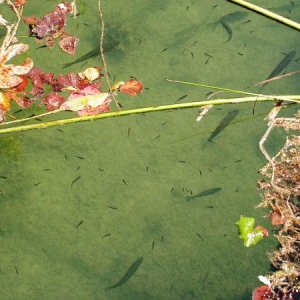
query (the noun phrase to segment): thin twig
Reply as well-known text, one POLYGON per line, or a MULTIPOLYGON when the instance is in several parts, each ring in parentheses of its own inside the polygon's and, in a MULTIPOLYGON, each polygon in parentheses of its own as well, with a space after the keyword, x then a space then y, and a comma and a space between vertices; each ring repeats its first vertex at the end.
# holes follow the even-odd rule
POLYGON ((103 46, 104 44, 104 34, 105 26, 104 19, 101 7, 101 0, 99 0, 98 3, 98 11, 101 21, 100 43, 99 47, 100 49, 100 54, 104 70, 104 76, 105 78, 110 91, 110 94, 114 101, 116 106, 120 111, 120 107, 121 107, 115 96, 113 92, 111 92, 112 90, 108 74, 108 70, 104 54, 103 46))
POLYGON ((277 80, 279 80, 286 77, 294 75, 300 73, 300 70, 296 70, 298 71, 295 71, 281 75, 269 78, 269 79, 261 81, 253 85, 257 86, 260 85, 261 85, 277 80))
MULTIPOLYGON (((166 79, 168 82, 179 83, 188 85, 197 86, 201 87, 214 89, 219 90, 223 92, 229 92, 239 94, 250 95, 260 97, 267 97, 274 100, 286 101, 287 100, 283 98, 281 98, 285 96, 272 95, 268 95, 256 93, 248 92, 240 90, 233 89, 222 87, 204 84, 191 82, 185 81, 180 80, 166 79)), ((296 101, 294 101, 299 103, 300 103, 300 102, 296 101)))

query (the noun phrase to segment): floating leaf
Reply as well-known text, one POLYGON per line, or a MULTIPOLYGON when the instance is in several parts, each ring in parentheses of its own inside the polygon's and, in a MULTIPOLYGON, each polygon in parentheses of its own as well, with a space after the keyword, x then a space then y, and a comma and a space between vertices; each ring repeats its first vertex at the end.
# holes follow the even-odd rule
POLYGON ((57 109, 61 107, 61 105, 65 102, 65 98, 62 96, 58 94, 54 93, 50 93, 45 97, 44 102, 47 107, 48 112, 49 111, 52 111, 57 109))
POLYGON ((255 219, 251 217, 247 217, 241 216, 240 219, 236 224, 239 228, 239 231, 241 235, 247 234, 248 233, 252 231, 253 231, 255 223, 255 219))
POLYGON ((95 80, 99 78, 100 77, 100 73, 98 68, 92 67, 90 67, 86 69, 82 72, 78 74, 82 79, 86 79, 85 78, 90 81, 90 82, 95 80))
POLYGON ((4 93, 0 92, 0 102, 1 110, 8 111, 10 107, 9 99, 8 99, 4 93))
POLYGON ((75 54, 79 39, 77 37, 68 35, 62 35, 64 36, 60 39, 59 44, 60 48, 65 52, 72 55, 76 55, 75 54))
POLYGON ((95 114, 94 110, 95 111, 108 111, 108 105, 110 101, 109 93, 101 93, 94 85, 90 85, 81 90, 79 90, 72 93, 71 94, 68 99, 61 107, 61 109, 65 110, 78 111, 76 112, 82 111, 82 114, 95 114))
POLYGON ((20 44, 16 44, 8 47, 4 52, 0 52, 0 88, 4 89, 8 89, 16 86, 24 80, 17 75, 24 75, 28 73, 31 69, 33 67, 33 63, 31 59, 27 58, 22 65, 16 66, 12 64, 5 65, 5 63, 18 54, 27 51, 29 46, 21 43, 20 44))
POLYGON ((270 292, 270 288, 266 285, 265 285, 255 288, 252 294, 252 300, 264 300, 268 299, 267 296, 268 296, 267 294, 269 290, 270 292))
POLYGON ((243 240, 243 244, 245 247, 249 247, 255 245, 261 240, 265 237, 268 236, 268 230, 261 226, 257 226, 254 230, 255 219, 251 217, 247 217, 241 216, 239 221, 235 223, 239 228, 240 235, 238 236, 243 240))
POLYGON ((127 81, 119 87, 120 92, 133 96, 139 95, 142 91, 143 90, 143 86, 142 83, 136 80, 132 79, 132 80, 127 81))

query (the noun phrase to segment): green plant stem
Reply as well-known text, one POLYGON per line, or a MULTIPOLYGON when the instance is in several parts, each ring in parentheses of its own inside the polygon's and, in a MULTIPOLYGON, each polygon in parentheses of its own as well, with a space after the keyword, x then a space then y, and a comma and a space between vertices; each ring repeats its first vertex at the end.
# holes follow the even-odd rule
POLYGON ((243 0, 228 0, 226 1, 232 2, 246 8, 256 12, 265 16, 271 19, 284 24, 290 27, 300 31, 300 24, 284 17, 272 12, 268 10, 255 5, 243 0))
MULTIPOLYGON (((11 133, 15 132, 26 131, 36 129, 42 129, 51 127, 56 126, 69 124, 100 119, 130 115, 168 110, 199 107, 210 105, 240 104, 244 103, 259 102, 265 102, 276 101, 278 98, 273 98, 261 96, 262 97, 245 97, 241 98, 221 99, 211 100, 196 102, 190 102, 186 103, 165 105, 159 106, 140 108, 135 109, 112 112, 106 113, 90 116, 78 117, 47 122, 41 123, 8 128, 0 129, 0 134, 11 133)), ((300 103, 300 95, 286 95, 284 96, 277 96, 286 101, 300 103)))
POLYGON ((214 89, 219 90, 225 92, 229 92, 239 94, 251 95, 253 96, 270 98, 271 99, 282 100, 284 101, 286 99, 280 98, 283 96, 269 95, 261 94, 249 92, 244 91, 240 90, 233 89, 216 86, 203 84, 199 83, 195 83, 191 82, 178 80, 166 79, 167 81, 175 83, 179 83, 189 85, 202 87, 214 89))

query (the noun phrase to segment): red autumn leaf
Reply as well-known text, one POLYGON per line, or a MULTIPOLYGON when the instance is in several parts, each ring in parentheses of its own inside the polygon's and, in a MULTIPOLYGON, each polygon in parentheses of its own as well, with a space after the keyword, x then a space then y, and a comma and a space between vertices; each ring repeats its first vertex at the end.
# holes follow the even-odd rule
POLYGON ((17 7, 21 7, 21 6, 25 5, 27 0, 16 0, 15 3, 16 8, 17 7))
POLYGON ((27 75, 31 80, 33 87, 31 94, 36 95, 40 95, 44 93, 43 83, 44 83, 42 78, 43 74, 42 70, 36 67, 33 67, 27 75))
POLYGON ((21 96, 23 97, 17 97, 15 100, 16 104, 17 103, 19 107, 24 108, 28 108, 33 102, 33 100, 25 96, 21 96))
POLYGON ((139 95, 142 91, 143 90, 143 86, 141 82, 140 82, 136 80, 132 79, 128 81, 127 81, 122 85, 120 87, 120 92, 133 96, 139 95))
POLYGON ((33 25, 37 23, 38 19, 34 16, 30 16, 26 17, 23 17, 24 22, 29 25, 33 25))
POLYGON ((48 84, 51 85, 54 81, 54 74, 52 73, 45 73, 41 75, 41 78, 43 82, 48 84))
POLYGON ((59 42, 59 45, 62 50, 67 53, 72 55, 76 55, 75 54, 79 39, 77 37, 68 35, 63 35, 59 42))
POLYGON ((265 285, 255 288, 252 294, 252 300, 265 300, 269 299, 267 294, 268 294, 269 288, 267 285, 265 285))
POLYGON ((49 111, 52 111, 57 109, 65 102, 65 98, 62 96, 58 94, 54 93, 50 93, 45 97, 44 102, 47 107, 48 112, 49 111))
POLYGON ((23 81, 13 88, 18 92, 20 92, 25 90, 28 84, 28 79, 25 75, 21 75, 19 76, 22 80, 23 81))
MULTIPOLYGON (((24 17, 25 23, 29 24, 30 34, 31 36, 35 36, 39 39, 43 39, 47 36, 53 35, 54 38, 60 35, 66 25, 67 15, 72 11, 72 7, 70 3, 64 2, 57 5, 54 11, 51 12, 38 19, 39 18, 33 17, 24 17)), ((23 1, 25 0, 18 0, 23 1)))

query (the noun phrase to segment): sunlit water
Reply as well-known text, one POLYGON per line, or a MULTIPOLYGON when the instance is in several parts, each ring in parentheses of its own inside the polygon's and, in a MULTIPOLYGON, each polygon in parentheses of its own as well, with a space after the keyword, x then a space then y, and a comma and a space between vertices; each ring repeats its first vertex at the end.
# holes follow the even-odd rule
MULTIPOLYGON (((276 241, 269 237, 253 248, 243 248, 235 224, 241 214, 255 217, 260 225, 270 228, 269 220, 262 218, 267 211, 254 209, 262 198, 256 187, 257 170, 266 163, 258 148, 258 143, 266 128, 264 117, 272 106, 258 104, 254 116, 250 105, 221 106, 212 110, 200 123, 195 121, 199 109, 154 113, 65 126, 65 127, 7 135, 0 137, 1 169, 1 179, 0 215, 1 262, 0 266, 1 296, 6 299, 250 299, 252 290, 260 284, 257 277, 271 269, 265 253, 276 246, 276 241), (209 142, 211 134, 225 116, 234 110, 238 110, 227 127, 209 142), (127 271, 131 277, 121 285, 107 290, 121 280, 127 271), (203 197, 188 198, 193 195, 209 190, 203 197), (130 267, 142 256, 136 269, 130 267)), ((266 78, 287 53, 297 50, 296 58, 288 65, 287 71, 299 70, 298 32, 225 1, 193 1, 125 0, 121 1, 103 1, 103 11, 106 22, 106 57, 111 77, 116 80, 126 80, 133 76, 141 80, 146 88, 140 97, 121 96, 120 100, 124 109, 174 103, 180 98, 179 102, 204 100, 211 90, 166 82, 166 78, 185 80, 257 92, 253 84, 266 78), (232 32, 220 24, 220 18, 224 17, 232 32)), ((35 64, 48 71, 57 73, 77 72, 86 67, 101 64, 97 56, 65 68, 64 64, 69 63, 98 47, 100 22, 97 13, 97 1, 78 1, 80 15, 74 20, 69 19, 68 28, 80 38, 79 47, 75 58, 62 53, 58 48, 33 50, 38 46, 29 39, 35 64)), ((289 0, 252 1, 299 21, 299 6, 292 7, 289 0)), ((298 76, 266 85, 264 93, 299 94, 298 76)), ((29 1, 24 14, 40 16, 52 10, 57 1, 29 1)), ((276 132, 267 144, 270 151, 275 154, 284 140, 283 132, 276 132)), ((229 97, 235 95, 222 93, 214 97, 229 97)), ((294 110, 288 109, 284 114, 292 114, 294 110)), ((23 117, 34 112, 24 112, 23 117)))

